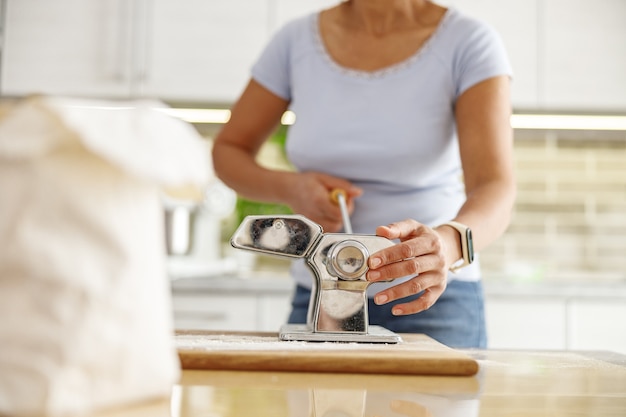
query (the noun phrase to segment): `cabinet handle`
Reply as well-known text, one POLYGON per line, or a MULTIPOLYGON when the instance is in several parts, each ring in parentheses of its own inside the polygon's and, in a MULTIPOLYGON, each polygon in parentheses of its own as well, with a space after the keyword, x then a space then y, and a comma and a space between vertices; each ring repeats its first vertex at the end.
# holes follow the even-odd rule
POLYGON ((131 43, 132 47, 131 62, 131 94, 135 96, 141 95, 145 83, 149 77, 149 60, 151 53, 152 41, 151 36, 153 4, 153 0, 133 0, 131 24, 131 43))
POLYGON ((187 311, 183 312, 175 312, 174 315, 177 319, 201 319, 207 321, 225 321, 228 317, 226 313, 220 312, 205 312, 207 313, 199 312, 190 312, 187 311))
POLYGON ((130 14, 130 2, 126 0, 112 0, 112 1, 98 3, 103 15, 111 17, 103 20, 101 29, 102 45, 102 61, 100 64, 102 68, 102 77, 105 82, 112 83, 118 85, 123 84, 128 91, 129 76, 131 67, 130 57, 132 52, 130 42, 131 37, 130 14))
POLYGON ((152 0, 117 0, 114 7, 118 17, 115 21, 111 23, 104 35, 112 37, 113 41, 110 45, 109 57, 105 60, 107 64, 106 77, 118 83, 126 83, 130 96, 136 96, 141 93, 145 81, 148 77, 148 63, 151 44, 149 35, 152 21, 152 0))

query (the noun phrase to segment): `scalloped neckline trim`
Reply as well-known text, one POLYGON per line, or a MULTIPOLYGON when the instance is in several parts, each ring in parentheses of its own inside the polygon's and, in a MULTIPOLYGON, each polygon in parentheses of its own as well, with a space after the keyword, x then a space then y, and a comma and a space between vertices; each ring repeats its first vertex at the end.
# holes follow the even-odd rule
POLYGON ((420 58, 424 54, 431 48, 433 44, 440 35, 449 20, 453 10, 448 8, 437 26, 431 35, 415 53, 400 62, 373 71, 361 70, 343 66, 336 62, 329 53, 322 39, 321 32, 319 26, 319 18, 321 11, 312 15, 311 24, 311 29, 313 33, 313 37, 317 51, 331 68, 343 74, 355 77, 369 79, 383 78, 387 76, 401 71, 414 65, 420 58))

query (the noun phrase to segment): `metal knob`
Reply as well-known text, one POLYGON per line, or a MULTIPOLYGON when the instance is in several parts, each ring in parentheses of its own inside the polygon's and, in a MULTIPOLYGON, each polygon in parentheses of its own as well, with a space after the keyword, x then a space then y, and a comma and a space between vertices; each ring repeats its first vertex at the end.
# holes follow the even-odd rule
POLYGON ((328 272, 333 276, 347 280, 354 280, 358 279, 364 275, 368 268, 367 261, 369 257, 369 253, 366 247, 361 243, 355 240, 346 240, 335 243, 329 250, 328 257, 330 261, 327 265, 328 272))

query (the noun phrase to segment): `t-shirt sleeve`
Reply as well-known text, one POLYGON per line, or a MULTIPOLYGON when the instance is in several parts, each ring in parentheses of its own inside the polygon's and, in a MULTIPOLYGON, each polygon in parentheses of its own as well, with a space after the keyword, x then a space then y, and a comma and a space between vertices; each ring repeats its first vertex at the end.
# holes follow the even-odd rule
POLYGON ((496 76, 505 75, 512 77, 513 73, 505 47, 498 33, 490 26, 482 22, 474 21, 466 29, 463 40, 459 46, 454 66, 456 85, 455 97, 457 98, 468 89, 480 82, 496 76))
POLYGON ((289 57, 290 53, 289 49, 292 29, 293 24, 288 24, 276 32, 272 37, 251 69, 251 75, 254 80, 273 93, 286 100, 290 100, 291 98, 289 57))

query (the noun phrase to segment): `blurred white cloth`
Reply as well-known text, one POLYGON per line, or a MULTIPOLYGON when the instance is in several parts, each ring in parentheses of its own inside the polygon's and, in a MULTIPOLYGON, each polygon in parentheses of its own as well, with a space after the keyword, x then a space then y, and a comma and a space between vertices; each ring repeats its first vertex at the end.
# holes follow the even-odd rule
POLYGON ((170 394, 172 386, 179 377, 179 361, 174 347, 170 289, 167 275, 161 186, 202 187, 211 177, 210 159, 203 140, 191 126, 158 110, 164 104, 152 101, 115 102, 47 97, 36 97, 23 100, 3 111, 0 117, 0 415, 69 416, 170 394))

